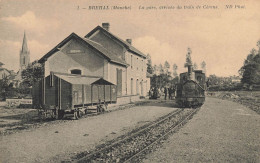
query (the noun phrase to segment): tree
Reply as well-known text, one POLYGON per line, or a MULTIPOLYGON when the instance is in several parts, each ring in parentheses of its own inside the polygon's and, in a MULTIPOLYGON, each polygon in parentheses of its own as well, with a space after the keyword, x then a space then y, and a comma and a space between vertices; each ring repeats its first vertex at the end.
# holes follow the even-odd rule
POLYGON ((147 72, 151 74, 153 74, 153 70, 151 57, 148 53, 147 56, 147 72))
POLYGON ((188 67, 188 65, 192 65, 192 61, 191 56, 192 51, 191 48, 189 48, 187 49, 186 60, 186 64, 185 62, 184 67, 188 67))
POLYGON ((257 52, 257 50, 253 48, 250 52, 250 54, 248 54, 247 58, 244 62, 244 65, 250 64, 250 63, 254 62, 254 57, 256 56, 257 52))
POLYGON ((165 74, 170 75, 170 70, 169 72, 170 65, 167 60, 166 62, 165 60, 164 67, 164 73, 167 73, 165 74))
POLYGON ((243 75, 241 81, 242 83, 251 85, 256 84, 260 84, 260 64, 255 64, 255 63, 253 64, 249 64, 244 66, 243 68, 244 70, 243 75))
POLYGON ((258 52, 259 55, 260 51, 260 40, 258 40, 257 45, 259 49, 258 52))
POLYGON ((206 62, 204 60, 201 64, 201 68, 204 73, 206 74, 206 62))
POLYGON ((249 84, 247 85, 251 86, 255 84, 260 84, 260 39, 257 43, 257 45, 259 48, 258 52, 256 49, 252 49, 248 55, 245 61, 244 60, 244 65, 240 68, 239 72, 242 77, 241 82, 244 84, 249 84))
POLYGON ((3 76, 2 80, 1 78, 0 81, 0 97, 4 99, 5 101, 6 97, 6 92, 8 91, 9 85, 9 81, 7 76, 3 76))
POLYGON ((38 63, 38 61, 34 61, 34 62, 28 65, 26 69, 22 71, 22 76, 23 82, 22 80, 22 85, 29 87, 31 87, 33 84, 34 83, 40 80, 44 77, 44 69, 42 64, 38 63))
POLYGON ((164 74, 164 69, 161 63, 159 66, 159 74, 164 74))
POLYGON ((178 67, 174 62, 173 67, 173 76, 174 78, 178 76, 178 75, 177 71, 178 67))
POLYGON ((158 68, 159 69, 157 65, 155 64, 153 67, 153 72, 156 76, 157 75, 159 74, 158 70, 159 72, 158 68))
POLYGON ((193 69, 196 70, 198 69, 198 67, 196 63, 193 64, 193 69))

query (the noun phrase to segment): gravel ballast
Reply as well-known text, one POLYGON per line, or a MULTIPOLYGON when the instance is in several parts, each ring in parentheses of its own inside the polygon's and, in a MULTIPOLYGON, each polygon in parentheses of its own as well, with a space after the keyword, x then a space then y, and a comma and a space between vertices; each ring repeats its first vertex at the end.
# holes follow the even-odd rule
POLYGON ((260 162, 259 152, 260 154, 260 140, 259 136, 260 130, 260 117, 258 114, 246 107, 237 103, 213 98, 207 98, 205 103, 197 114, 182 128, 176 133, 171 136, 168 140, 163 143, 162 147, 153 153, 147 155, 145 160, 142 160, 146 163, 155 162, 223 162, 260 162))
POLYGON ((70 121, 63 123, 59 123, 51 125, 41 126, 40 128, 29 130, 0 137, 0 154, 1 158, 0 162, 59 162, 76 154, 83 151, 87 151, 92 149, 97 145, 113 139, 132 130, 136 127, 143 125, 148 122, 154 120, 175 110, 173 107, 150 106, 141 106, 112 112, 95 116, 85 118, 78 120, 70 121))

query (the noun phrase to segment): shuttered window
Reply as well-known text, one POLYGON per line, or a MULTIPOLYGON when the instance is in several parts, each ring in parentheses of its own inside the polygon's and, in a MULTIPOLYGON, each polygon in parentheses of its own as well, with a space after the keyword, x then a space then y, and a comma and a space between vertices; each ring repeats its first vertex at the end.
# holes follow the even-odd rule
POLYGON ((122 94, 122 70, 121 69, 117 69, 117 96, 121 96, 122 94))

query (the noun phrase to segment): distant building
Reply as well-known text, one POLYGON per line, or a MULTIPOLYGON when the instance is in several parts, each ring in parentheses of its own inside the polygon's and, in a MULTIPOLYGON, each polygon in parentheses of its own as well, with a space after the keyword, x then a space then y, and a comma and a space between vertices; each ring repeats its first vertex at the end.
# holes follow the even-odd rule
POLYGON ((22 81, 22 71, 29 65, 30 61, 30 52, 28 48, 27 41, 26 33, 24 32, 23 42, 22 43, 22 47, 20 51, 20 58, 18 75, 16 76, 15 80, 20 81, 22 81))
POLYGON ((3 67, 4 64, 0 62, 0 80, 4 78, 8 79, 8 83, 11 84, 12 82, 13 86, 13 87, 17 87, 18 81, 15 79, 17 75, 18 74, 13 71, 14 70, 9 70, 3 67))
POLYGON ((2 79, 6 77, 10 76, 11 72, 5 68, 1 67, 4 65, 1 61, 0 63, 0 79, 2 79))
POLYGON ((51 71, 64 73, 85 75, 88 76, 96 76, 101 77, 117 85, 117 94, 119 98, 121 97, 129 101, 129 99, 139 98, 139 96, 146 96, 150 86, 150 79, 146 77, 146 55, 145 55, 131 45, 131 40, 124 41, 116 36, 109 32, 109 24, 104 22, 102 27, 98 26, 84 37, 81 37, 74 33, 71 34, 45 55, 39 60, 40 63, 44 63, 44 68, 45 76, 49 75, 51 71))
POLYGON ((237 76, 232 76, 230 77, 232 81, 232 83, 240 83, 241 81, 241 77, 237 76))

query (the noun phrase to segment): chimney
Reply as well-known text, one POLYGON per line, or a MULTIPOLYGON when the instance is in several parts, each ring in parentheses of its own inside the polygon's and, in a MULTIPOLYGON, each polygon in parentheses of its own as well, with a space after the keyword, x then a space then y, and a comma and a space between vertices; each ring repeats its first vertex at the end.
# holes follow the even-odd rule
POLYGON ((188 65, 188 80, 192 80, 193 78, 193 73, 192 75, 193 71, 192 64, 188 64, 187 67, 188 65))
POLYGON ((126 40, 131 46, 132 43, 132 39, 126 39, 126 40))
POLYGON ((109 31, 110 24, 108 23, 102 23, 102 28, 103 28, 108 31, 109 31))

